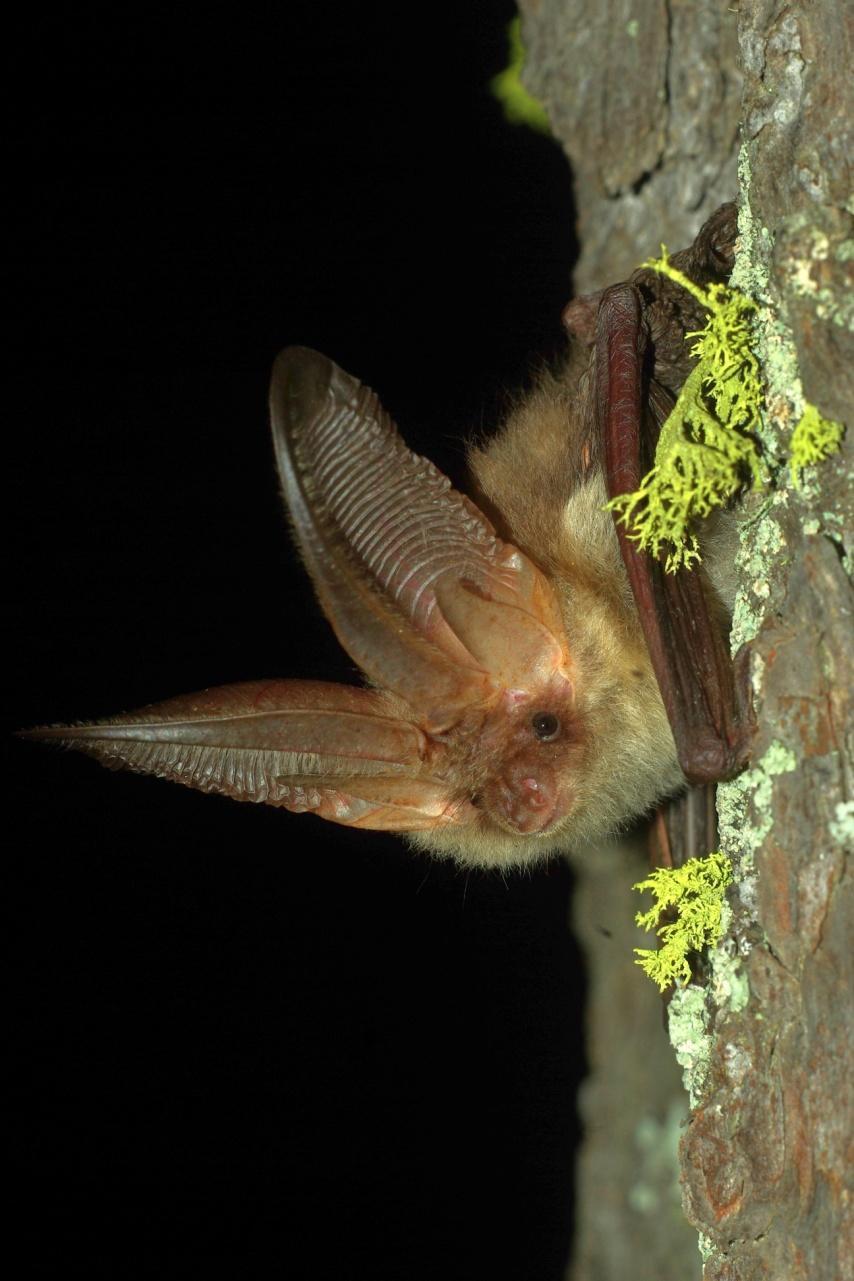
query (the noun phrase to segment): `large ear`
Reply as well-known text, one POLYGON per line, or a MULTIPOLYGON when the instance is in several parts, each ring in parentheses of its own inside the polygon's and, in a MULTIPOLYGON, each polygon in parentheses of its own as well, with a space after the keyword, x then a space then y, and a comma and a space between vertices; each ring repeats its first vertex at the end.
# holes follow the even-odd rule
POLYGON ((298 812, 310 811, 335 822, 368 828, 411 831, 470 819, 471 805, 452 802, 446 786, 430 776, 426 738, 416 725, 396 717, 381 693, 322 682, 282 681, 240 683, 173 698, 124 717, 89 725, 47 727, 24 732, 23 737, 51 740, 92 755, 104 765, 131 769, 244 801, 263 802, 298 812))
POLYGON ((428 461, 409 451, 372 392, 319 353, 297 347, 284 350, 275 361, 271 387, 271 418, 278 467, 299 544, 322 605, 343 646, 372 680, 405 698, 428 730, 439 731, 454 723, 463 707, 490 702, 501 688, 518 692, 559 671, 569 674, 570 661, 557 602, 545 577, 521 551, 497 538, 489 520, 428 461))

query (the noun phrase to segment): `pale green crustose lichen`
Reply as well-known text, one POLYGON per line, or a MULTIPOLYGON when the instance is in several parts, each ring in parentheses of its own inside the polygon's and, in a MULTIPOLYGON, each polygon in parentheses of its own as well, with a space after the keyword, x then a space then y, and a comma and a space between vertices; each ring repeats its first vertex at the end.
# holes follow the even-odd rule
POLYGON ((708 1013, 705 988, 692 984, 676 989, 668 1006, 668 1020, 669 1034, 677 1062, 682 1069, 683 1083, 688 1093, 690 1105, 694 1107, 699 1100, 708 1072, 711 1050, 711 1045, 708 1030, 708 1013))

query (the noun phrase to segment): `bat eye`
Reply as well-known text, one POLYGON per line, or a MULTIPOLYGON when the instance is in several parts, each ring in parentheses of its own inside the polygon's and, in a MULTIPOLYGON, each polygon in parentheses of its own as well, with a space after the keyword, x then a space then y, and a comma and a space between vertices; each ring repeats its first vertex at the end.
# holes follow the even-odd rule
POLYGON ((560 722, 557 716, 549 712, 538 712, 531 718, 531 723, 535 736, 541 741, 550 741, 557 737, 560 727, 560 722))

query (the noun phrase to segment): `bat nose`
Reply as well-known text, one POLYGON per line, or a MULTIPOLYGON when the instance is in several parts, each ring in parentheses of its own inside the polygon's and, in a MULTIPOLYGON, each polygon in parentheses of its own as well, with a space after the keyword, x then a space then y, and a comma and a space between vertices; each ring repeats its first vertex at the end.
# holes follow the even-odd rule
POLYGON ((521 834, 533 834, 544 830, 554 821, 557 799, 557 788, 551 770, 538 770, 535 774, 530 768, 530 763, 519 762, 509 767, 498 781, 496 807, 503 821, 521 834))
POLYGON ((520 791, 525 798, 527 804, 534 809, 540 809, 548 803, 548 799, 543 789, 533 776, 529 776, 519 780, 518 786, 520 791))

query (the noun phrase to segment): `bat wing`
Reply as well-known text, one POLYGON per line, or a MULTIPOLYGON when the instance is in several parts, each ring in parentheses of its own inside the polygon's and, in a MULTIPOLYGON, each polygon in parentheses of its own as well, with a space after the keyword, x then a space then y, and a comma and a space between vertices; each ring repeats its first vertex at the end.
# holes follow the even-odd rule
MULTIPOLYGON (((706 597, 702 576, 685 568, 666 575, 662 566, 630 540, 622 523, 615 524, 622 553, 655 673, 674 735, 682 770, 691 783, 707 783, 731 777, 745 765, 752 736, 744 691, 736 673, 722 632, 706 597)), ((645 374, 645 356, 648 343, 640 294, 633 284, 621 284, 604 291, 598 312, 595 350, 597 411, 604 452, 607 489, 610 497, 636 490, 650 462, 650 452, 670 405, 669 394, 645 374)))
POLYGON ((235 684, 167 700, 124 717, 89 725, 27 730, 24 736, 58 742, 94 756, 103 765, 132 769, 244 801, 261 802, 299 812, 310 812, 339 823, 370 828, 413 830, 467 820, 467 805, 453 802, 446 784, 431 776, 427 739, 417 726, 394 715, 383 696, 371 691, 320 682, 286 680, 235 684))
POLYGON ((410 452, 372 392, 321 354, 299 347, 286 349, 276 360, 271 387, 271 417, 278 468, 299 544, 322 605, 344 648, 373 681, 395 692, 419 712, 419 722, 438 732, 454 723, 463 708, 490 703, 501 690, 524 691, 539 680, 571 666, 558 606, 546 578, 522 552, 498 539, 488 519, 427 460, 410 452))

